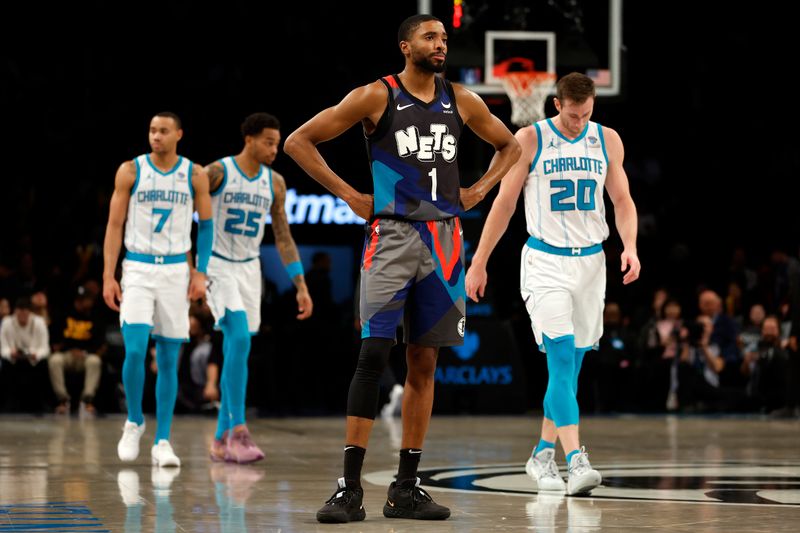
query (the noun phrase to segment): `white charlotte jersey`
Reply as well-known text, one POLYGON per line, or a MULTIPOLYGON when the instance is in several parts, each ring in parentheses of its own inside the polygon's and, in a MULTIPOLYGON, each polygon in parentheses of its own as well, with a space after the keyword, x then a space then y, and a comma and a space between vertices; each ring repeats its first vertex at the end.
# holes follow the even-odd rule
POLYGON ((193 162, 180 156, 176 165, 168 172, 162 172, 153 165, 148 153, 134 159, 136 167, 136 180, 131 192, 128 209, 125 231, 125 247, 130 252, 160 256, 183 254, 191 249, 191 231, 194 191, 191 180, 193 162))
POLYGON ((609 230, 606 220, 603 193, 608 164, 608 160, 601 125, 590 121, 581 135, 571 142, 559 132, 550 118, 534 124, 537 134, 537 150, 524 185, 524 197, 527 228, 530 235, 550 245, 561 248, 588 247, 602 242, 609 236, 609 230))
POLYGON ((214 254, 223 258, 235 261, 244 261, 259 257, 266 219, 273 201, 272 176, 271 168, 261 165, 258 174, 250 179, 238 166, 232 156, 220 160, 224 170, 223 180, 219 188, 212 193, 212 207, 215 232, 213 246, 214 254))

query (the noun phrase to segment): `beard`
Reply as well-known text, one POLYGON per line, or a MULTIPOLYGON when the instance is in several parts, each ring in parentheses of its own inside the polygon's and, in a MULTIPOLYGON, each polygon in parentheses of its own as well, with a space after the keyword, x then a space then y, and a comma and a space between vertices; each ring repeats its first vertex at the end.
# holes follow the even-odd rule
POLYGON ((422 56, 424 57, 413 58, 413 64, 423 70, 434 73, 441 73, 445 71, 446 67, 446 61, 444 61, 439 64, 434 63, 429 57, 422 56))

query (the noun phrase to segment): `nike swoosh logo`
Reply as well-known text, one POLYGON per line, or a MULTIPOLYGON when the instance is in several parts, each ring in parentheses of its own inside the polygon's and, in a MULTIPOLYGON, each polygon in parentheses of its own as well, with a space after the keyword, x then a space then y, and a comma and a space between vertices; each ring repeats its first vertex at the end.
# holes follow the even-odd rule
POLYGON ((410 107, 414 105, 414 103, 410 103, 412 104, 409 104, 402 106, 398 104, 397 106, 397 110, 400 111, 406 108, 410 107))
POLYGON ((451 103, 444 104, 446 103, 442 102, 441 103, 442 107, 446 109, 449 109, 451 107, 451 103))
POLYGON ((409 450, 408 454, 421 454, 422 452, 421 450, 417 451, 409 450))
POLYGON ((389 500, 387 500, 387 504, 391 507, 394 507, 395 505, 393 501, 389 500))

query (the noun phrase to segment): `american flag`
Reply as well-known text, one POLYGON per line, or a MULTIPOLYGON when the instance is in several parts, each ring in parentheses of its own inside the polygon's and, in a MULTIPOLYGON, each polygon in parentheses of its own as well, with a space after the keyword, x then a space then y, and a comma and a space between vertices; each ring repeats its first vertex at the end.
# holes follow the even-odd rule
POLYGON ((611 82, 610 69, 588 69, 585 74, 594 81, 595 85, 600 86, 610 86, 611 82))

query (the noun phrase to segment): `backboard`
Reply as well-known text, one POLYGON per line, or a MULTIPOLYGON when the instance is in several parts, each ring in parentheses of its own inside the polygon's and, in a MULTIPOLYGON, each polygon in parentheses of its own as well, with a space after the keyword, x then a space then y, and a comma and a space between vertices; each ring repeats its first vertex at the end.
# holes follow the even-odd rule
POLYGON ((446 22, 449 34, 448 79, 463 83, 470 89, 481 95, 504 95, 501 83, 492 73, 493 65, 511 57, 526 57, 534 61, 536 70, 554 73, 559 77, 574 71, 583 73, 594 79, 599 97, 612 97, 620 94, 622 67, 622 0, 507 0, 502 2, 487 0, 433 0, 433 13, 446 22))

